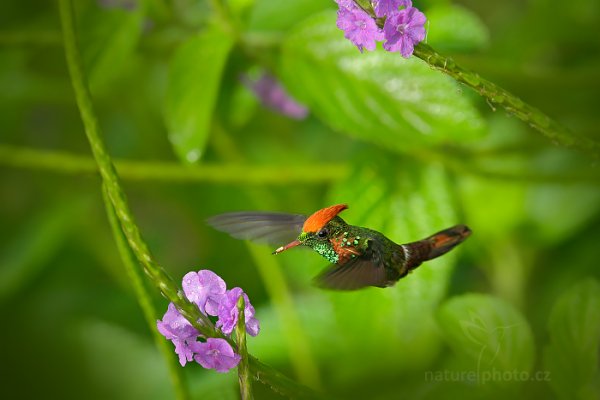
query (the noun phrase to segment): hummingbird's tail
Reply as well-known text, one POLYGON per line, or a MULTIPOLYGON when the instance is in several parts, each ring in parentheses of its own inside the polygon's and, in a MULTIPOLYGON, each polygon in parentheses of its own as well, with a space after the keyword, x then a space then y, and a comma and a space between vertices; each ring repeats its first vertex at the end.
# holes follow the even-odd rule
POLYGON ((422 240, 402 245, 405 251, 406 259, 406 273, 420 265, 422 262, 436 258, 446 253, 465 240, 471 234, 471 230, 465 225, 457 225, 436 233, 422 240))

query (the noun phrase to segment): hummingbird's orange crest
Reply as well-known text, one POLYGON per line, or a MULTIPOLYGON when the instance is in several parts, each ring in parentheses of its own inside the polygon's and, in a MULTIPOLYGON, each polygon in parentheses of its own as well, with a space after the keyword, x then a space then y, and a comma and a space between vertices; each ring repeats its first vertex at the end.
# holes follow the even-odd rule
POLYGON ((307 218, 303 226, 303 232, 316 232, 324 226, 341 212, 349 207, 345 204, 338 204, 317 211, 307 218))

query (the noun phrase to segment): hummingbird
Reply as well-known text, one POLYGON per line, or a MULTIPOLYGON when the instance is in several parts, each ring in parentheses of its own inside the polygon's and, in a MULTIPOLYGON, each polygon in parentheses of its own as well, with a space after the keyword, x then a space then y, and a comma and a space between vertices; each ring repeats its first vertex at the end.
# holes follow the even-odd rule
POLYGON ((466 225, 457 225, 438 232, 424 239, 403 244, 397 244, 378 231, 348 224, 338 214, 349 207, 345 204, 337 204, 319 210, 310 215, 255 211, 225 213, 210 218, 206 221, 215 229, 225 232, 238 239, 250 240, 272 244, 288 243, 277 248, 272 254, 278 254, 297 246, 305 246, 312 249, 328 260, 331 264, 314 278, 315 284, 321 288, 337 290, 355 290, 370 286, 385 288, 394 284, 424 262, 438 257, 446 253, 465 240, 472 232, 466 225))

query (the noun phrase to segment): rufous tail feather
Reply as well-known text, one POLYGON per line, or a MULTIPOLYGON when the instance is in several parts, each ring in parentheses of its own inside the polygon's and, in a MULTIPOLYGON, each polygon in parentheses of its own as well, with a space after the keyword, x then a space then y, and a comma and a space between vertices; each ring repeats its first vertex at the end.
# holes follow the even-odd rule
POLYGON ((407 272, 419 266, 422 262, 436 258, 448 252, 471 235, 471 230, 465 225, 457 225, 436 233, 422 240, 402 245, 405 251, 406 257, 406 263, 405 268, 407 272))

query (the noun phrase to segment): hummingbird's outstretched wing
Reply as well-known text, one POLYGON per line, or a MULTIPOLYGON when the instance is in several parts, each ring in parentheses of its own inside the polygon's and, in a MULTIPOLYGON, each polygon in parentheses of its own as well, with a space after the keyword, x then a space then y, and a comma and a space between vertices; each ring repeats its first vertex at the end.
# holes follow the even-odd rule
POLYGON ((314 279, 314 283, 321 288, 336 290, 354 290, 369 286, 386 287, 395 282, 389 279, 384 263, 382 249, 377 245, 376 241, 369 240, 367 250, 361 255, 355 258, 351 258, 343 264, 332 264, 318 275, 314 279))
POLYGON ((307 217, 305 215, 270 212, 251 211, 249 212, 234 212, 222 214, 209 218, 207 221, 209 225, 218 230, 225 232, 238 239, 249 240, 278 246, 296 239, 301 232, 303 224, 307 217))
POLYGON ((356 258, 343 265, 332 264, 318 275, 314 279, 315 285, 324 289, 341 290, 356 290, 367 286, 386 287, 388 283, 385 270, 382 266, 375 265, 371 260, 360 258, 356 258))

